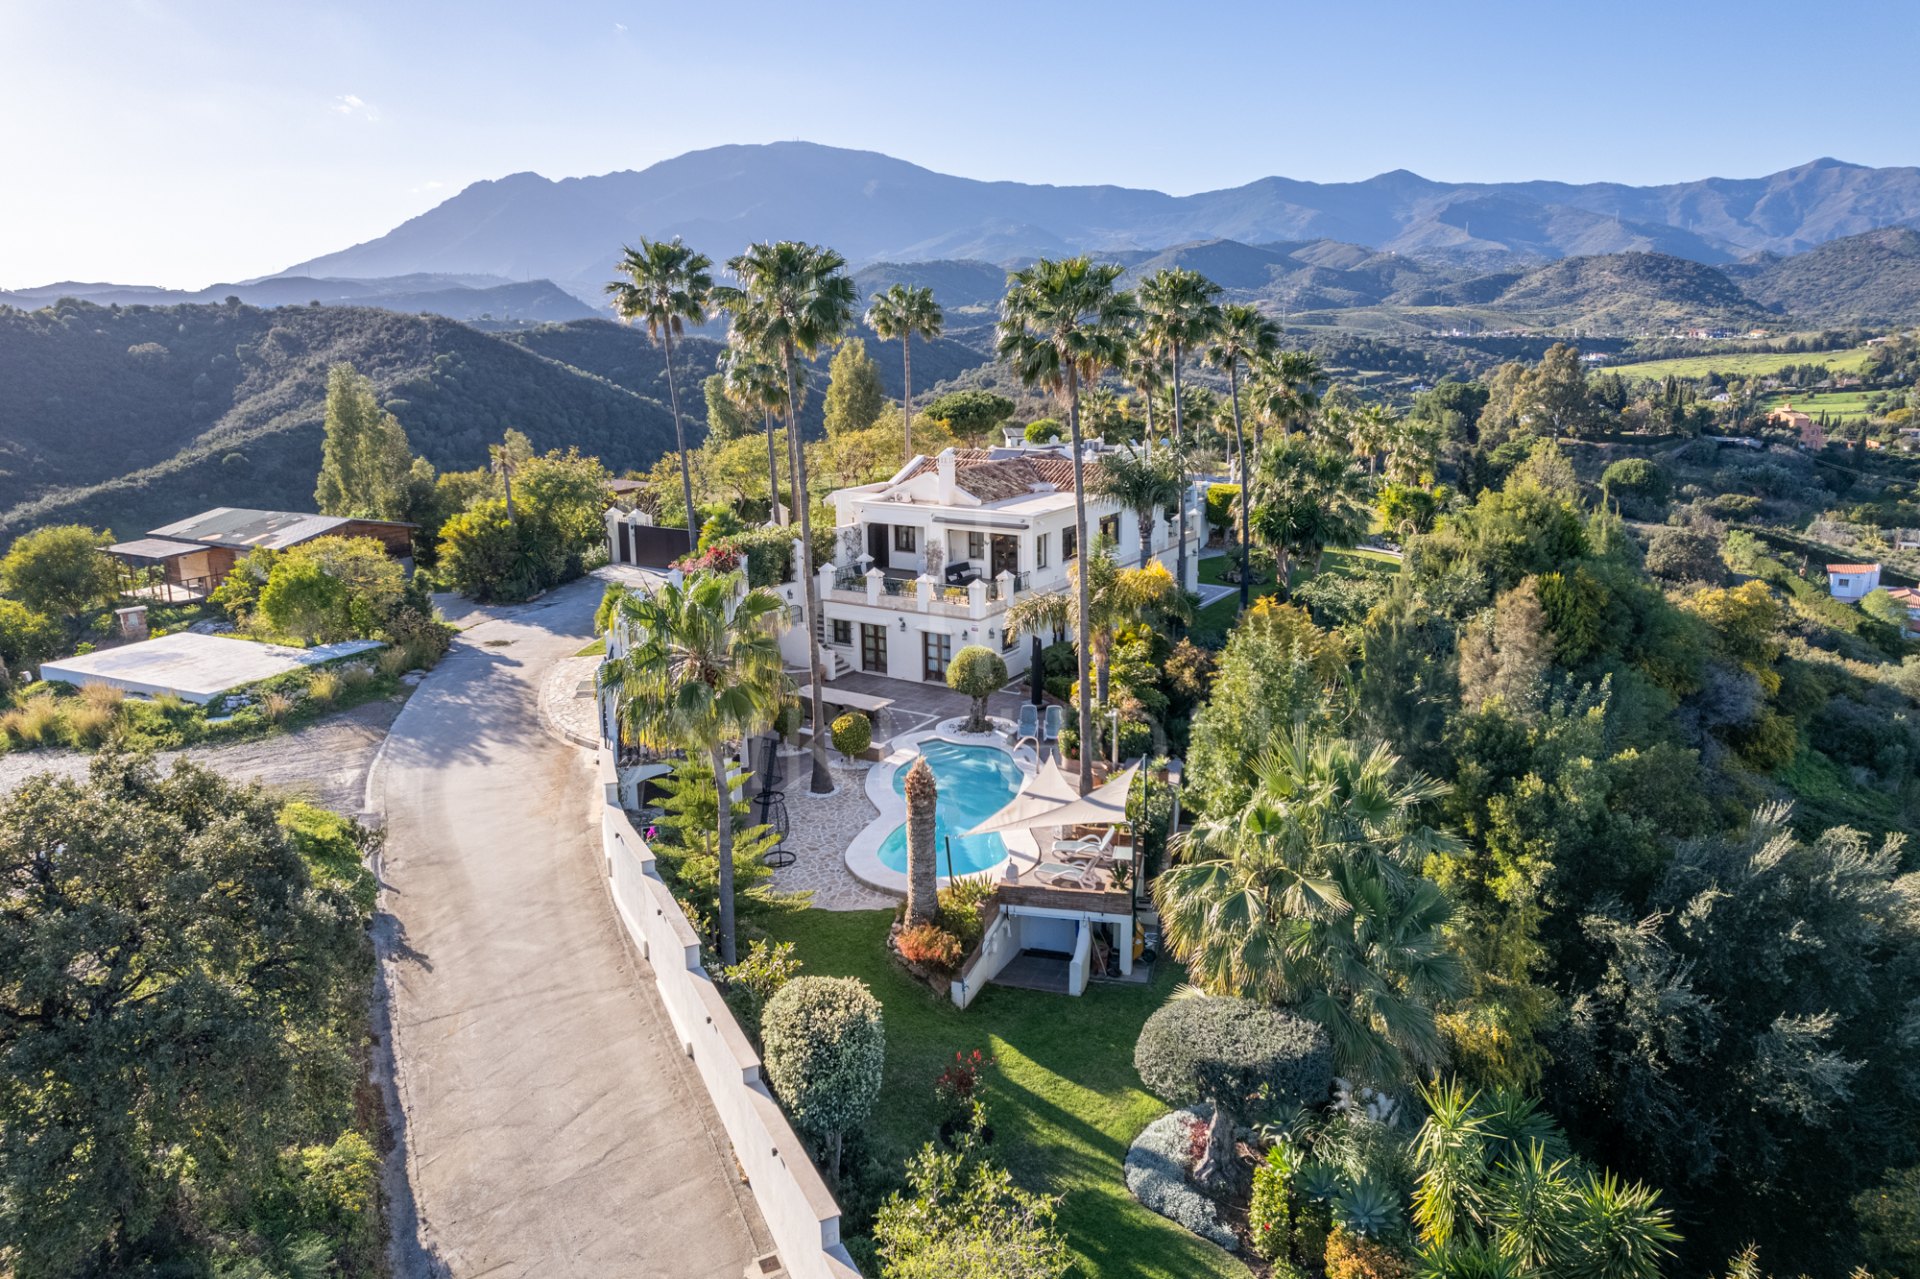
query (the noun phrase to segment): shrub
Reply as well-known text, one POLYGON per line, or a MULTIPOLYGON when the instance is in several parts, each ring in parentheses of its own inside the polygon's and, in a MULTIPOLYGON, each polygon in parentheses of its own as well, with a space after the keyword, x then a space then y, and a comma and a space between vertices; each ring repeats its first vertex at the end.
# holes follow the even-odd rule
POLYGON ((1213 1155, 1199 1175, 1209 1181, 1229 1153, 1233 1122, 1250 1119, 1249 1102, 1270 1113, 1324 1101, 1332 1080, 1332 1050, 1327 1032, 1319 1025, 1249 1000, 1215 997, 1175 999, 1156 1011, 1143 1026, 1135 1051, 1135 1066, 1148 1089, 1177 1104, 1206 1101, 1216 1109, 1210 1133, 1213 1155))
POLYGON ((934 1089, 936 1099, 943 1114, 953 1117, 963 1116, 972 1112, 982 1072, 994 1062, 976 1049, 969 1054, 956 1050, 953 1063, 945 1068, 935 1080, 934 1089))
POLYGON ((865 1122, 880 1087, 885 1057, 885 1034, 882 1007, 865 985, 854 978, 800 977, 789 980, 767 1003, 761 1020, 767 1079, 798 1127, 828 1144, 830 1171, 837 1182, 842 1133, 865 1122))
POLYGON ((268 722, 277 724, 283 721, 292 711, 297 703, 295 699, 289 692, 271 691, 262 695, 258 703, 261 714, 268 722))
POLYGON ((10 677, 17 677, 24 670, 37 671, 38 665, 59 653, 63 638, 61 627, 53 619, 31 609, 15 600, 0 598, 0 662, 10 677))
POLYGON ((1207 524, 1218 533, 1224 536, 1235 527, 1238 516, 1239 485, 1230 484, 1213 484, 1208 487, 1204 501, 1204 511, 1207 524))
POLYGON ((390 647, 379 652, 375 659, 376 666, 381 674, 391 677, 396 677, 412 669, 412 656, 404 649, 390 647))
POLYGON ((1606 467, 1601 478, 1602 487, 1618 499, 1655 505, 1665 501, 1669 491, 1669 482, 1666 473, 1656 464, 1645 458, 1627 458, 1615 462, 1606 467))
POLYGON ((987 876, 975 876, 952 881, 938 892, 937 923, 960 941, 963 956, 979 944, 983 930, 983 911, 997 889, 987 876))
POLYGON ((88 684, 81 689, 79 695, 81 702, 90 707, 103 708, 111 712, 118 710, 125 701, 125 691, 116 686, 107 684, 88 684))
POLYGON ((372 667, 361 662, 351 662, 335 668, 343 692, 348 695, 360 693, 373 683, 376 677, 375 671, 372 667))
POLYGON ((1008 682, 1008 672, 1004 661, 999 654, 986 646, 970 645, 961 649, 950 662, 945 676, 949 688, 973 699, 965 731, 975 733, 987 732, 989 727, 986 715, 987 698, 1008 682))
POLYGON ((767 1002, 800 972, 801 964, 793 955, 793 942, 770 943, 765 939, 757 939, 751 945, 746 956, 720 972, 726 986, 726 1000, 748 1034, 756 1043, 760 1042, 762 1019, 767 1002))
POLYGON ((1047 443, 1059 440, 1063 435, 1063 426, 1058 420, 1050 417, 1044 417, 1028 424, 1024 431, 1024 437, 1027 442, 1037 444, 1047 443))
POLYGON ((1292 1173, 1292 1163, 1287 1146, 1277 1144, 1269 1150, 1266 1161, 1255 1170, 1248 1213, 1249 1234, 1254 1251, 1264 1259, 1272 1260, 1286 1253, 1290 1236, 1289 1185, 1292 1173))
POLYGON ((1356 1235, 1337 1225, 1329 1234, 1325 1252, 1325 1272, 1327 1279, 1406 1279, 1414 1273, 1410 1261, 1397 1250, 1381 1242, 1356 1235))
POLYGON ((106 532, 92 530, 80 525, 55 525, 34 530, 17 537, 0 564, 0 588, 33 611, 56 617, 76 617, 113 599, 117 595, 118 572, 114 563, 101 549, 113 539, 106 532))
POLYGON ((897 937, 897 947, 902 957, 910 962, 921 964, 942 972, 951 972, 958 966, 962 953, 961 941, 955 936, 933 922, 923 922, 901 930, 897 937))
POLYGON ((865 716, 858 712, 849 712, 834 720, 830 728, 832 742, 839 751, 850 760, 863 754, 871 745, 871 724, 865 716))

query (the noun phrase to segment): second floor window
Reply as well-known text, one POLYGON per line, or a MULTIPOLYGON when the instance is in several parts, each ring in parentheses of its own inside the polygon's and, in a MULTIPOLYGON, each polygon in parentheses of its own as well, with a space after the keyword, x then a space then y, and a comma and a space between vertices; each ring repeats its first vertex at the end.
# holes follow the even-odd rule
POLYGON ((1120 540, 1120 517, 1116 514, 1102 517, 1099 522, 1099 536, 1113 546, 1117 547, 1120 540))
POLYGON ((895 550, 908 553, 914 553, 917 549, 917 529, 913 526, 905 526, 895 525, 894 530, 894 538, 893 545, 895 550))
POLYGON ((1078 530, 1071 528, 1062 531, 1062 563, 1076 558, 1078 552, 1077 541, 1078 530))
POLYGON ((1049 566, 1049 548, 1050 534, 1041 534, 1036 537, 1035 544, 1035 565, 1037 569, 1043 569, 1049 566))

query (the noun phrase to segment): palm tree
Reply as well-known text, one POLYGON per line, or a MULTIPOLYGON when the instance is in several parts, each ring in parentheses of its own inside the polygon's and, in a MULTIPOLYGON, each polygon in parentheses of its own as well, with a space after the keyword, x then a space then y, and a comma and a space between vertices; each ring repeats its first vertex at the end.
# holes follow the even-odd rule
POLYGON ((1220 320, 1206 354, 1207 363, 1228 370, 1236 453, 1239 471, 1240 543, 1239 608, 1244 611, 1250 600, 1250 580, 1248 514, 1248 490, 1251 469, 1248 465, 1239 401, 1239 372, 1242 366, 1267 360, 1278 347, 1279 327, 1250 304, 1232 304, 1222 308, 1220 320))
POLYGON ((903 785, 906 808, 906 841, 908 866, 907 923, 912 924, 934 920, 938 910, 935 835, 937 783, 925 757, 921 755, 907 772, 903 785))
POLYGON ((702 573, 680 586, 668 582, 651 593, 628 592, 617 603, 618 623, 632 639, 627 650, 604 666, 602 683, 619 687, 622 715, 637 739, 651 746, 706 752, 712 765, 718 801, 718 883, 721 959, 727 966, 736 962, 732 791, 739 778, 728 767, 727 748, 769 728, 788 690, 775 631, 784 606, 773 592, 758 588, 735 600, 743 579, 737 574, 702 573))
POLYGON ((931 339, 939 337, 943 329, 944 315, 930 288, 895 283, 886 290, 873 296, 865 321, 882 340, 900 339, 903 349, 903 412, 905 424, 905 460, 911 460, 913 453, 911 438, 912 389, 911 382, 911 343, 915 336, 931 339))
POLYGON ((1371 518, 1368 481, 1353 464, 1352 457, 1303 437, 1296 436, 1274 442, 1259 459, 1250 486, 1258 490, 1259 499, 1250 528, 1275 550, 1278 561, 1278 582, 1283 592, 1290 591, 1290 568, 1294 554, 1313 556, 1313 572, 1320 572, 1326 547, 1355 545, 1364 534, 1371 518))
POLYGON ((774 518, 781 526, 790 522, 792 506, 782 502, 774 424, 775 413, 784 407, 786 389, 784 375, 776 359, 739 341, 731 341, 721 356, 721 367, 728 396, 743 407, 762 411, 768 456, 770 492, 774 518))
MULTIPOLYGON (((1208 339, 1220 321, 1219 286, 1196 271, 1169 267, 1143 280, 1140 293, 1143 338, 1156 349, 1170 353, 1173 391, 1173 438, 1176 443, 1185 442, 1181 375, 1185 352, 1208 339)), ((1176 579, 1184 587, 1187 581, 1188 503, 1183 490, 1177 517, 1176 579)))
POLYGON ((1434 1006, 1464 990, 1464 971, 1442 937, 1452 906, 1418 869, 1433 852, 1458 847, 1452 837, 1422 824, 1419 813, 1446 790, 1426 776, 1398 777, 1398 759, 1386 747, 1330 738, 1314 741, 1303 728, 1252 763, 1253 792, 1243 810, 1211 817, 1175 846, 1178 862, 1155 881, 1156 903, 1171 952, 1187 963, 1194 983, 1208 992, 1287 1004, 1328 1028, 1340 1073, 1355 1081, 1391 1087, 1441 1063, 1444 1053, 1434 1006))
MULTIPOLYGON (((1137 623, 1158 623, 1168 619, 1191 620, 1186 598, 1164 566, 1156 564, 1130 569, 1118 567, 1105 544, 1096 546, 1075 565, 1074 574, 1086 586, 1085 599, 1091 611, 1089 625, 1094 656, 1098 705, 1107 705, 1111 652, 1115 634, 1124 626, 1137 623)), ((1077 598, 1072 605, 1076 615, 1081 604, 1077 598)))
POLYGON ((1349 441, 1355 457, 1365 457, 1368 476, 1376 474, 1379 454, 1390 445, 1395 437, 1397 418, 1385 405, 1367 404, 1349 417, 1347 425, 1349 441))
POLYGON ((811 698, 813 767, 809 790, 819 795, 833 789, 826 750, 825 681, 820 656, 821 603, 815 570, 806 461, 796 419, 798 363, 837 343, 852 320, 856 290, 844 270, 846 260, 832 249, 791 241, 755 244, 727 264, 740 285, 715 289, 714 300, 731 312, 733 327, 745 343, 780 354, 786 393, 782 407, 786 418, 795 503, 800 515, 802 551, 801 572, 806 603, 811 698))
POLYGON ((677 237, 669 242, 640 239, 638 249, 624 248, 618 268, 627 278, 610 282, 605 290, 614 297, 615 311, 627 320, 643 322, 651 339, 663 347, 687 516, 689 552, 697 549, 698 523, 694 507, 687 442, 683 430, 672 357, 673 338, 681 336, 687 323, 697 327, 705 323, 712 288, 711 259, 687 246, 677 237))
POLYGON ((1283 437, 1306 422, 1318 406, 1329 379, 1317 359, 1311 353, 1300 351, 1280 351, 1260 365, 1254 373, 1249 390, 1254 399, 1254 454, 1259 455, 1264 443, 1264 427, 1269 421, 1279 426, 1283 437))
POLYGON ((1154 514, 1157 509, 1171 509, 1183 494, 1183 476, 1173 455, 1164 450, 1159 456, 1122 452, 1109 455, 1100 461, 1093 479, 1095 491, 1115 499, 1135 514, 1140 541, 1139 568, 1145 568, 1150 560, 1154 514))
POLYGON ((1031 592, 1019 595, 1010 603, 1003 620, 1003 625, 1009 634, 1027 634, 1031 642, 1030 667, 1034 703, 1038 704, 1043 683, 1042 655, 1044 643, 1043 634, 1057 636, 1071 625, 1074 615, 1074 598, 1066 592, 1031 592))
POLYGON ((1155 347, 1140 328, 1136 326, 1133 339, 1130 343, 1123 375, 1128 385, 1141 393, 1145 413, 1144 436, 1146 454, 1151 458, 1155 434, 1154 425, 1154 400, 1166 384, 1165 363, 1155 347))
POLYGON ((516 517, 513 487, 513 479, 523 458, 510 434, 509 438, 502 444, 489 445, 489 470, 501 478, 504 490, 506 512, 509 523, 513 523, 516 517))
MULTIPOLYGON (((1121 326, 1135 314, 1132 296, 1115 286, 1124 268, 1114 263, 1095 264, 1085 255, 1059 261, 1040 259, 1024 270, 1010 272, 997 333, 998 355, 1009 362, 1025 385, 1041 385, 1066 399, 1072 451, 1077 545, 1090 549, 1086 511, 1080 396, 1082 383, 1092 384, 1102 371, 1123 363, 1127 347, 1121 326)), ((1090 651, 1088 585, 1084 574, 1080 575, 1077 629, 1079 711, 1079 780, 1082 794, 1092 790, 1092 710, 1089 683, 1090 651)))

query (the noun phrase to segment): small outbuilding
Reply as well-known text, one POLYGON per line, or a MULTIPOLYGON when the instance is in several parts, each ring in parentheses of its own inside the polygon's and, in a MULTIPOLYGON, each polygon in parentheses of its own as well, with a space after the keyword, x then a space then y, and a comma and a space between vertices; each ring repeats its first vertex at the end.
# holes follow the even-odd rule
POLYGON ((43 680, 67 682, 78 687, 101 683, 137 695, 172 694, 202 705, 233 689, 313 666, 383 647, 380 641, 357 640, 305 648, 254 642, 219 636, 182 632, 42 664, 40 671, 43 680))
POLYGON ((1830 594, 1833 598, 1847 602, 1857 602, 1880 585, 1881 565, 1877 563, 1865 564, 1826 564, 1830 594))
POLYGON ((128 593, 166 603, 189 603, 205 599, 226 577, 240 555, 257 548, 286 549, 324 536, 367 537, 380 541, 396 558, 410 555, 412 525, 404 522, 221 506, 148 532, 148 536, 107 547, 107 552, 123 564, 129 581, 128 593), (149 580, 158 567, 158 581, 149 580))

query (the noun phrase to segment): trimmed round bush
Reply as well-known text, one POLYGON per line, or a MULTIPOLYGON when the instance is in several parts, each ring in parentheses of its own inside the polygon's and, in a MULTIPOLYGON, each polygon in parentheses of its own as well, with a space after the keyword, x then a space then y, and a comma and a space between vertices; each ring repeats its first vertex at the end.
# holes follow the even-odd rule
POLYGON ((978 645, 970 645, 961 649, 950 662, 945 676, 949 688, 972 698, 972 708, 965 730, 974 733, 988 732, 986 706, 989 696, 1008 682, 1009 676, 1004 660, 990 648, 978 645))
POLYGON ((762 1013, 761 1030, 767 1079, 797 1126, 815 1137, 833 1140, 866 1120, 881 1083, 885 1054, 885 1038, 882 1006, 858 979, 803 976, 790 980, 769 999, 762 1013))
POLYGON ((1172 1000, 1147 1019, 1136 1045, 1135 1066, 1148 1089, 1176 1104, 1196 1102, 1223 1103, 1230 1111, 1263 1089, 1268 1089, 1272 1109, 1283 1110, 1324 1100, 1332 1081, 1332 1050, 1327 1033, 1320 1025, 1266 1005, 1238 998, 1204 997, 1172 1000))
POLYGON ((1050 417, 1045 417, 1029 423, 1024 429, 1024 437, 1027 442, 1037 444, 1049 443, 1061 439, 1064 433, 1064 428, 1058 420, 1050 417))
POLYGON ((850 712, 833 721, 830 730, 832 743, 841 753, 851 759, 864 753, 871 746, 871 724, 862 713, 850 712))

